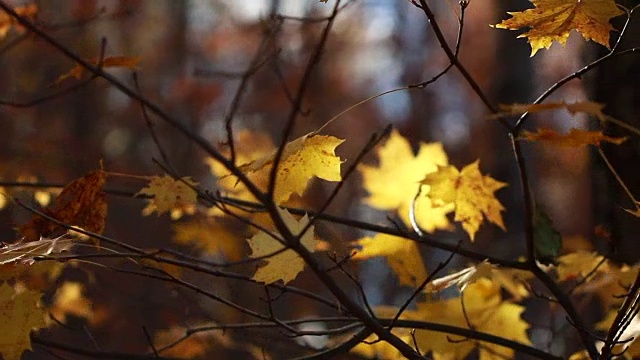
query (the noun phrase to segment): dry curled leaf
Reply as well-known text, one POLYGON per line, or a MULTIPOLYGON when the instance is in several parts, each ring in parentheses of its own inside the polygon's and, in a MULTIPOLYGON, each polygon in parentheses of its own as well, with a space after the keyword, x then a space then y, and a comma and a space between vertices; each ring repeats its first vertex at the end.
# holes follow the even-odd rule
POLYGON ((618 145, 622 144, 627 138, 620 138, 610 137, 603 134, 602 131, 590 131, 573 128, 570 130, 568 134, 560 134, 553 130, 541 128, 534 133, 526 131, 523 131, 519 139, 529 141, 544 141, 555 145, 569 147, 578 147, 586 145, 591 145, 600 146, 600 142, 606 142, 618 145))
MULTIPOLYGON (((77 226, 85 230, 99 234, 104 230, 107 207, 106 196, 102 190, 104 184, 106 180, 106 173, 101 169, 90 173, 69 183, 49 207, 43 209, 43 213, 66 224, 77 226)), ((68 230, 38 215, 34 215, 28 223, 18 227, 18 231, 22 234, 27 242, 38 240, 42 237, 58 237, 68 230)))

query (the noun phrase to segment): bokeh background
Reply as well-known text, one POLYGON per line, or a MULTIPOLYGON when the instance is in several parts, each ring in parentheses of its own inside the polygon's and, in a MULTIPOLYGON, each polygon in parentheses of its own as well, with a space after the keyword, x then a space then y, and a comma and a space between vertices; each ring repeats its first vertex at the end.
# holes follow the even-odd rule
MULTIPOLYGON (((334 2, 267 0, 60 0, 32 2, 38 5, 37 21, 46 31, 85 59, 99 57, 102 39, 106 39, 105 55, 141 56, 138 74, 141 92, 214 144, 225 142, 224 121, 243 75, 259 53, 262 65, 250 79, 235 115, 234 126, 270 135, 277 142, 291 107, 288 93, 295 89, 334 2)), ((65 183, 98 167, 101 159, 107 171, 150 176, 163 172, 152 159, 160 157, 137 103, 100 79, 67 94, 29 107, 0 105, 0 178, 4 181, 32 179, 49 183, 65 183)), ((511 185, 497 194, 505 207, 506 232, 484 225, 477 237, 476 249, 509 259, 524 254, 521 191, 507 133, 498 122, 485 119, 488 111, 455 68, 426 88, 391 93, 351 109, 323 131, 348 140, 337 149, 341 159, 352 160, 371 135, 391 123, 417 148, 418 142, 442 142, 453 164, 461 166, 480 158, 482 171, 511 185)), ((345 1, 313 76, 295 130, 296 137, 318 128, 332 117, 364 99, 395 88, 428 80, 449 64, 422 12, 408 1, 345 1)), ((634 262, 638 259, 638 221, 623 211, 632 205, 592 150, 524 144, 535 198, 543 205, 565 238, 565 250, 596 249, 619 261, 634 262), (595 235, 594 230, 599 224, 613 233, 609 241, 595 235)), ((518 11, 530 6, 526 1, 471 0, 465 16, 460 59, 494 104, 531 102, 546 88, 608 51, 572 33, 565 47, 555 45, 531 58, 527 40, 516 38, 517 33, 489 27, 507 17, 506 11, 518 11)), ((189 294, 178 293, 147 279, 91 267, 66 274, 87 283, 87 292, 104 319, 87 332, 72 330, 51 330, 49 336, 64 342, 86 344, 93 338, 101 348, 137 352, 149 350, 142 327, 159 330, 196 318, 237 319, 189 294)), ((47 44, 29 34, 12 30, 0 43, 0 101, 20 104, 69 88, 80 81, 70 80, 56 86, 56 79, 76 65, 47 44)), ((597 101, 607 103, 605 113, 638 127, 640 80, 637 57, 625 57, 604 64, 581 79, 572 80, 555 93, 549 101, 597 101)), ((145 248, 173 247, 171 221, 168 217, 141 217, 144 200, 110 195, 106 235, 145 248)), ((159 119, 152 118, 161 143, 178 172, 212 188, 216 182, 204 161, 204 152, 159 119)), ((371 261, 357 270, 372 304, 395 304, 401 293, 383 262, 371 261)), ((358 177, 353 177, 331 207, 329 212, 383 223, 387 214, 369 209, 360 202, 366 194, 358 177)), ((639 150, 634 140, 619 147, 603 147, 607 155, 631 190, 640 189, 639 150)), ((593 119, 560 111, 532 117, 527 128, 549 127, 564 132, 574 127, 586 129, 597 126, 593 119)), ((450 45, 456 43, 458 3, 444 0, 431 3, 450 45)), ((29 214, 11 205, 0 211, 0 240, 11 243, 16 237, 13 227, 28 220, 29 214)), ((320 227, 325 239, 338 248, 364 234, 352 229, 320 227)), ((318 206, 330 188, 316 183, 302 204, 309 207, 318 206)), ((256 289, 249 291, 224 281, 215 282, 232 298, 255 297, 256 289)), ((133 192, 140 190, 141 183, 126 178, 110 181, 109 188, 133 192)), ((623 47, 638 44, 640 34, 634 20, 623 47)), ((303 304, 290 312, 300 316, 318 313, 314 304, 303 304)), ((133 86, 130 69, 114 69, 109 71, 133 86)), ((423 253, 430 265, 447 255, 436 250, 423 253)), ((247 333, 253 341, 269 343, 271 335, 247 333)), ((435 234, 443 240, 455 242, 460 234, 435 234)), ((38 348, 30 358, 46 358, 51 355, 38 348)), ((311 274, 295 281, 315 282, 311 274)), ((225 349, 228 358, 240 355, 225 349)), ((612 128, 613 135, 627 135, 612 128)))

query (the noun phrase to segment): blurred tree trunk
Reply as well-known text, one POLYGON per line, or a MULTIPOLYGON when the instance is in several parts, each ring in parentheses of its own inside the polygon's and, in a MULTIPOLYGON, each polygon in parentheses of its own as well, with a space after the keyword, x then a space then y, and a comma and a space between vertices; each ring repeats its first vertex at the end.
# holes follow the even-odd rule
MULTIPOLYGON (((623 210, 634 207, 631 201, 603 162, 597 161, 598 172, 596 178, 597 185, 594 192, 595 199, 597 203, 595 216, 598 221, 610 227, 612 238, 613 258, 620 261, 629 262, 638 261, 639 247, 636 238, 640 230, 640 220, 623 210)), ((605 112, 609 115, 639 129, 640 97, 640 60, 638 56, 631 55, 615 59, 604 64, 598 71, 593 91, 595 100, 606 104, 605 112)), ((637 189, 640 185, 640 150, 636 137, 632 137, 620 146, 603 146, 603 150, 611 163, 629 189, 637 189)), ((628 31, 619 49, 624 50, 640 40, 640 20, 636 15, 630 23, 628 31)), ((607 130, 610 135, 619 136, 627 136, 631 134, 611 124, 607 130)), ((620 29, 626 19, 622 16, 615 21, 614 26, 620 29)), ((623 1, 625 6, 634 6, 630 1, 623 1)), ((612 32, 612 41, 618 35, 612 32)), ((634 195, 637 199, 640 195, 635 191, 634 195)), ((601 54, 606 53, 607 49, 602 49, 601 54)))

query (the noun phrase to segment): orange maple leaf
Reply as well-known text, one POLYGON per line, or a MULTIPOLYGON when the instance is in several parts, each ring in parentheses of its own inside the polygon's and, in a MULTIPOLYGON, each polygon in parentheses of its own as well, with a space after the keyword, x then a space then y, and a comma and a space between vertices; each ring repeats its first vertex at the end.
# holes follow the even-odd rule
MULTIPOLYGON (((22 30, 22 27, 18 24, 14 18, 4 12, 0 12, 0 40, 4 39, 7 35, 11 28, 14 27, 19 30, 22 30)), ((33 20, 38 10, 37 5, 33 4, 24 6, 16 7, 15 6, 14 10, 17 14, 30 20, 33 20)))
POLYGON ((454 220, 462 223, 462 227, 469 235, 472 241, 484 217, 505 231, 505 227, 500 213, 505 209, 502 205, 494 196, 494 192, 507 185, 488 176, 483 176, 479 170, 479 160, 465 167, 460 171, 453 166, 438 166, 438 172, 428 174, 420 183, 431 186, 426 196, 430 198, 435 205, 445 206, 453 203, 455 207, 455 215, 454 220))
MULTIPOLYGON (((106 194, 101 190, 106 180, 106 172, 101 169, 90 173, 69 183, 49 207, 44 209, 44 213, 66 224, 77 226, 88 231, 100 234, 104 229, 107 212, 106 194)), ((18 231, 23 235, 26 241, 35 241, 43 237, 56 237, 68 231, 66 229, 35 214, 28 223, 18 227, 18 231)))
MULTIPOLYGON (((87 61, 94 65, 99 65, 103 68, 124 67, 133 70, 137 69, 137 65, 141 62, 141 57, 114 56, 112 57, 108 57, 103 59, 103 60, 100 64, 98 59, 91 59, 87 61)), ((82 65, 78 64, 66 73, 58 77, 55 82, 55 85, 58 85, 62 82, 69 78, 81 79, 85 71, 85 69, 82 65)))
POLYGON ((570 130, 568 134, 560 134, 554 131, 554 130, 541 128, 534 133, 526 131, 523 132, 519 139, 529 141, 545 141, 559 146, 572 147, 578 147, 586 145, 591 145, 600 146, 600 143, 604 141, 618 145, 624 142, 627 138, 620 138, 610 137, 603 134, 602 131, 590 131, 573 128, 570 130))
POLYGON ((526 37, 532 48, 531 56, 535 55, 538 50, 542 48, 548 49, 555 40, 564 46, 571 30, 578 30, 586 40, 592 40, 604 46, 609 47, 609 32, 615 29, 609 24, 610 19, 624 13, 617 6, 614 0, 530 0, 535 7, 521 12, 510 12, 511 18, 503 21, 494 27, 513 30, 528 28, 531 30, 517 37, 526 37))

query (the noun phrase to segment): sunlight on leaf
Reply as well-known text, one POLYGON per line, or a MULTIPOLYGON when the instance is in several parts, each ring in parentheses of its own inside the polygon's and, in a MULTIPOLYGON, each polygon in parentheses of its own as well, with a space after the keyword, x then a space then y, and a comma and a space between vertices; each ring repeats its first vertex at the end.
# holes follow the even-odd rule
MULTIPOLYGON (((274 196, 274 201, 278 204, 285 202, 293 194, 303 195, 308 186, 310 180, 315 177, 328 181, 338 181, 342 179, 340 173, 341 159, 335 155, 335 148, 345 141, 332 136, 314 135, 308 134, 288 143, 285 147, 278 170, 274 196)), ((257 173, 267 179, 276 154, 276 149, 269 154, 239 167, 244 173, 257 173)))
POLYGON ((546 142, 555 145, 569 147, 578 147, 586 145, 591 145, 600 146, 601 141, 619 145, 628 139, 626 137, 622 138, 609 137, 603 134, 602 131, 591 131, 572 128, 568 134, 560 134, 550 129, 540 128, 534 133, 527 131, 523 131, 521 136, 517 139, 521 140, 546 142))
POLYGON ((145 209, 143 209, 143 215, 148 215, 156 211, 160 215, 166 212, 170 213, 173 209, 196 204, 197 200, 197 192, 188 185, 195 186, 198 184, 187 177, 177 180, 166 174, 162 176, 155 176, 151 177, 148 186, 139 191, 135 196, 146 195, 152 197, 145 209))
MULTIPOLYGON (((521 317, 525 307, 503 301, 500 294, 500 286, 485 278, 479 278, 475 283, 468 285, 463 293, 465 307, 469 322, 477 330, 529 345, 531 344, 527 334, 528 325, 521 317)), ((427 321, 467 328, 469 327, 463 311, 460 297, 447 300, 418 303, 418 309, 414 312, 408 314, 408 318, 415 320, 427 321)), ((440 358, 463 359, 475 348, 475 344, 472 340, 459 342, 455 340, 465 340, 458 336, 423 330, 417 330, 415 336, 421 351, 433 350, 440 358)), ((494 359, 496 356, 510 358, 515 354, 513 350, 493 344, 484 343, 480 350, 480 359, 494 359)))
POLYGON ((522 12, 509 12, 512 17, 494 26, 498 28, 516 30, 527 27, 531 30, 517 37, 526 37, 532 48, 531 56, 534 56, 539 49, 549 49, 554 41, 564 45, 571 31, 576 30, 582 35, 585 40, 592 40, 608 48, 609 44, 609 33, 613 28, 609 22, 611 18, 624 14, 616 5, 615 0, 529 0, 536 7, 522 12))
MULTIPOLYGON (((405 224, 411 224, 409 215, 413 200, 420 187, 420 182, 426 174, 437 171, 438 166, 443 166, 449 163, 441 143, 420 143, 418 154, 414 155, 412 148, 407 140, 394 130, 384 145, 378 148, 377 153, 379 160, 378 166, 362 165, 358 168, 362 174, 364 188, 369 192, 370 196, 364 200, 366 204, 377 209, 386 210, 395 210, 405 224)), ((451 224, 445 215, 453 210, 453 206, 446 206, 434 207, 428 197, 421 196, 416 200, 415 209, 416 222, 429 233, 439 229, 451 229, 451 224)), ((426 188, 422 190, 430 190, 426 188)))
MULTIPOLYGON (((253 277, 254 280, 268 284, 281 280, 286 284, 296 278, 300 272, 304 269, 305 262, 294 250, 288 249, 266 259, 267 264, 259 268, 253 277)), ((247 240, 252 251, 250 258, 256 258, 268 255, 284 248, 284 245, 265 232, 261 232, 247 240)), ((278 209, 281 217, 293 235, 297 235, 309 222, 307 214, 298 221, 285 209, 278 209)), ((312 225, 300 238, 300 242, 308 251, 314 251, 316 244, 314 237, 314 229, 312 225)))
POLYGON ((485 217, 492 223, 499 226, 502 230, 506 230, 501 213, 505 209, 495 197, 494 192, 508 185, 487 176, 483 176, 479 169, 479 160, 458 171, 454 166, 439 166, 437 171, 426 175, 421 183, 430 186, 430 190, 427 195, 436 206, 446 206, 452 204, 456 207, 454 220, 461 222, 464 229, 469 235, 472 242, 485 217))
MULTIPOLYGON (((274 201, 278 204, 284 203, 294 194, 303 195, 309 185, 310 181, 315 177, 328 181, 338 181, 342 179, 340 171, 342 161, 335 154, 335 150, 344 140, 329 136, 307 134, 290 142, 286 145, 279 165, 274 193, 274 201)), ((276 153, 270 140, 263 135, 253 133, 245 130, 239 133, 237 142, 238 146, 236 163, 240 164, 239 169, 263 191, 267 190, 270 172, 276 153)), ((218 184, 222 189, 233 194, 241 199, 254 200, 254 198, 243 185, 220 164, 209 158, 207 162, 213 174, 219 177, 218 184)))
POLYGON ((389 265, 398 278, 401 285, 416 287, 427 278, 427 273, 421 253, 415 241, 402 238, 386 234, 379 233, 372 237, 365 237, 354 242, 351 244, 362 248, 355 253, 352 260, 363 260, 381 256, 385 257, 389 265))
POLYGON ((0 328, 3 329, 0 335, 0 350, 5 360, 16 360, 20 359, 23 352, 32 349, 30 337, 30 333, 32 329, 41 328, 45 326, 45 316, 44 312, 39 305, 41 293, 37 291, 27 290, 17 293, 14 288, 4 283, 0 288, 0 328))

